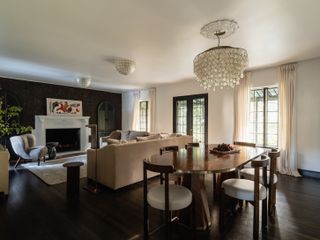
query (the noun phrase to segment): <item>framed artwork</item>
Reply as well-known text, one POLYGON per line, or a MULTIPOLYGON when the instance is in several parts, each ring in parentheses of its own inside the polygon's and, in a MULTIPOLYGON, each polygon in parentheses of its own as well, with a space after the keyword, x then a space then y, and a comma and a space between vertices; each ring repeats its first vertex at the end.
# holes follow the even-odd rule
POLYGON ((47 103, 47 115, 51 115, 70 116, 82 116, 82 101, 74 100, 56 99, 48 98, 46 99, 47 103))

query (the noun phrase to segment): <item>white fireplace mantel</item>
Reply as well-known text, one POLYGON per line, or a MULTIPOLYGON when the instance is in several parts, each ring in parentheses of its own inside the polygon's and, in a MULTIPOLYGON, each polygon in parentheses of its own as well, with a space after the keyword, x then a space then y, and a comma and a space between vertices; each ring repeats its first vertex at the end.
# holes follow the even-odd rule
POLYGON ((35 127, 34 134, 37 140, 37 145, 46 145, 46 129, 52 129, 75 128, 80 128, 80 151, 84 151, 90 147, 89 142, 90 129, 85 126, 89 124, 89 118, 91 118, 87 116, 79 117, 71 116, 73 117, 59 116, 55 116, 35 115, 35 127))

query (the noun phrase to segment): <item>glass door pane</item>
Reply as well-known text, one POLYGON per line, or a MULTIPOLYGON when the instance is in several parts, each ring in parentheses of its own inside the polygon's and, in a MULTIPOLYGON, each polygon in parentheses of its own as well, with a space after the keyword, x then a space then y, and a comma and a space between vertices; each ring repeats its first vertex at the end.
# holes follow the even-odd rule
POLYGON ((176 102, 176 133, 187 135, 187 100, 180 100, 176 102))
POLYGON ((192 99, 192 114, 192 133, 194 141, 197 142, 204 143, 205 141, 205 99, 203 98, 192 99))
POLYGON ((208 94, 199 94, 197 95, 193 95, 173 97, 173 132, 185 135, 189 135, 193 136, 193 142, 208 143, 208 125, 207 121, 208 115, 208 94))

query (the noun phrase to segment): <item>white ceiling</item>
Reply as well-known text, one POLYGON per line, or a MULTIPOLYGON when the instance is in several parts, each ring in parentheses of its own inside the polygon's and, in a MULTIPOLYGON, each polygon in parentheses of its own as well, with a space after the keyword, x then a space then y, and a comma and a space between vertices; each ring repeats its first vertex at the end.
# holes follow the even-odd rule
POLYGON ((199 53, 216 45, 215 41, 204 38, 199 33, 202 26, 211 21, 222 18, 236 19, 240 27, 236 33, 227 39, 222 40, 222 45, 230 45, 247 49, 249 57, 249 69, 253 69, 277 65, 288 62, 320 57, 320 0, 270 0, 266 1, 248 0, 122 0, 30 0, 26 1, 16 0, 0 0, 0 75, 22 79, 75 86, 75 78, 80 75, 91 75, 93 79, 92 88, 115 91, 124 91, 128 89, 149 87, 193 78, 193 59, 199 53), (124 57, 136 61, 136 70, 132 75, 126 76, 120 75, 111 63, 106 60, 111 57, 124 57))

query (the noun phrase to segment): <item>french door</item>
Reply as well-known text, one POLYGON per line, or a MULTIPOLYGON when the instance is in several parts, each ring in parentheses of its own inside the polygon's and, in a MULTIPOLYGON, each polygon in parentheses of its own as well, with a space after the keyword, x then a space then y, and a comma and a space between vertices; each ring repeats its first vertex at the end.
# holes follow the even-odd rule
POLYGON ((197 95, 191 95, 185 96, 173 97, 173 132, 188 135, 192 135, 195 142, 208 143, 208 94, 201 94, 197 95))

